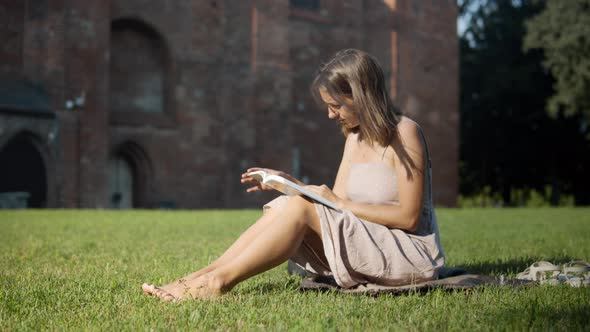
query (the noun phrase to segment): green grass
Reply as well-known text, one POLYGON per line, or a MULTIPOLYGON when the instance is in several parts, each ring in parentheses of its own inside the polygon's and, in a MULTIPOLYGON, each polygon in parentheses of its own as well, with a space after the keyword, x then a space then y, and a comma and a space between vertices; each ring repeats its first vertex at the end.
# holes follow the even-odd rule
MULTIPOLYGON (((134 211, 124 212, 102 211, 42 211, 0 211, 0 330, 177 330, 287 330, 446 330, 471 329, 527 330, 531 329, 588 330, 590 325, 590 289, 542 286, 525 289, 486 287, 468 293, 433 291, 424 295, 414 294, 399 296, 384 295, 376 297, 297 291, 299 278, 288 276, 284 265, 244 282, 218 302, 192 301, 176 304, 165 304, 141 294, 141 282, 162 283, 179 277, 214 259, 259 215, 260 211, 134 211)), ((550 260, 559 264, 575 258, 590 260, 590 209, 495 209, 437 210, 443 245, 446 251, 449 265, 467 268, 470 272, 513 276, 536 260, 550 260)))

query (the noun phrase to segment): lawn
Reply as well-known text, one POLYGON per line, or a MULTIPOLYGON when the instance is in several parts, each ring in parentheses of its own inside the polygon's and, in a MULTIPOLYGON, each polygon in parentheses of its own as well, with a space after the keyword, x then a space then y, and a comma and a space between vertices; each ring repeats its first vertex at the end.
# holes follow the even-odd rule
MULTIPOLYGON (((590 325, 590 288, 572 288, 565 286, 542 286, 530 288, 486 287, 468 293, 433 291, 424 295, 414 294, 399 296, 384 295, 376 297, 297 291, 299 278, 288 276, 284 265, 244 282, 218 301, 190 301, 178 304, 166 304, 141 294, 141 282, 162 283, 181 276, 214 259, 261 213, 257 210, 205 211, 34 211, 0 211, 0 330, 242 330, 449 330, 468 329, 533 330, 544 329, 567 330, 588 330, 590 325)), ((461 266, 474 273, 515 275, 536 260, 545 260, 562 263, 576 258, 590 260, 590 209, 548 209, 437 209, 442 240, 450 266, 461 266)))

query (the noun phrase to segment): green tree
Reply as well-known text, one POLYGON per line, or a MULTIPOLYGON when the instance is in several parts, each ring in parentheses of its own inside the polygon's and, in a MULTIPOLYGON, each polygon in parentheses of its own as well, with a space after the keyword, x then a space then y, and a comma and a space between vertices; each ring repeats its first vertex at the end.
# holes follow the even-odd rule
POLYGON ((575 193, 577 204, 590 204, 590 197, 587 189, 590 184, 584 170, 590 166, 590 149, 580 130, 581 124, 579 117, 549 116, 545 109, 546 101, 553 93, 554 80, 542 64, 544 53, 540 50, 523 51, 525 21, 538 14, 543 8, 543 4, 535 1, 490 0, 486 2, 474 1, 463 7, 468 18, 467 27, 460 39, 460 60, 461 170, 461 193, 467 196, 476 194, 486 187, 491 189, 492 194, 499 193, 506 205, 520 203, 510 194, 516 189, 533 189, 543 193, 547 184, 552 187, 552 201, 557 204, 560 193, 575 193))
POLYGON ((555 92, 548 100, 547 109, 554 117, 561 112, 567 116, 579 114, 585 117, 586 123, 590 120, 590 0, 548 0, 545 9, 526 23, 526 36, 524 42, 525 50, 540 49, 544 51, 545 59, 543 64, 551 73, 555 79, 555 92))

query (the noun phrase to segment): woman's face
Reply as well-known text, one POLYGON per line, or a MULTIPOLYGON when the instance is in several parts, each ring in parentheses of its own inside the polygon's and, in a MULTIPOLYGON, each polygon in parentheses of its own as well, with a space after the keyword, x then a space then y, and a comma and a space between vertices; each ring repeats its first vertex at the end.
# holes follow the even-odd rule
POLYGON ((344 103, 345 104, 341 104, 330 96, 330 94, 324 89, 320 89, 319 92, 323 102, 327 105, 328 109, 328 117, 338 121, 340 125, 350 129, 357 127, 359 124, 359 120, 357 115, 352 110, 353 100, 347 97, 343 97, 344 103))

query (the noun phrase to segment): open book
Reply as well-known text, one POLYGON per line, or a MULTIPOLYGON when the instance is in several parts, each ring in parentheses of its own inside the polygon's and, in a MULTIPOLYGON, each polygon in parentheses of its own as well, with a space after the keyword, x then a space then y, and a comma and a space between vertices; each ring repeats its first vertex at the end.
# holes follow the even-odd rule
POLYGON ((290 196, 298 195, 302 195, 306 196, 311 199, 329 207, 335 210, 340 211, 334 203, 311 191, 285 178, 278 175, 269 174, 264 171, 254 171, 247 174, 251 177, 266 185, 267 185, 278 191, 290 196))

